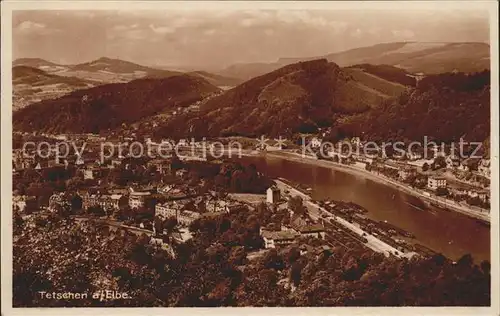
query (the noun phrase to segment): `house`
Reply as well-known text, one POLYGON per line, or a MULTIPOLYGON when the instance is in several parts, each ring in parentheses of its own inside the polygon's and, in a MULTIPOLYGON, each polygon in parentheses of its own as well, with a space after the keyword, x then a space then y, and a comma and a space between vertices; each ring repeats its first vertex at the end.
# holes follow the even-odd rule
POLYGON ((291 230, 303 237, 309 237, 324 238, 325 234, 325 228, 320 224, 311 223, 310 218, 297 217, 292 220, 291 225, 291 230))
POLYGON ((351 143, 357 147, 360 147, 361 143, 361 139, 358 137, 355 137, 351 138, 351 143))
POLYGON ((64 192, 60 192, 58 193, 54 193, 49 199, 48 209, 52 212, 63 211, 69 211, 71 206, 71 205, 65 193, 64 192))
POLYGON ((423 153, 419 151, 413 151, 409 150, 411 151, 407 152, 407 155, 406 155, 409 160, 417 160, 422 159, 423 155, 423 153))
POLYGON ((439 188, 446 188, 447 184, 447 182, 445 178, 441 177, 429 177, 428 180, 427 187, 432 190, 435 190, 439 188))
POLYGON ((92 179, 90 180, 96 179, 102 174, 102 170, 100 168, 93 166, 88 166, 87 168, 83 170, 83 173, 84 179, 92 179))
POLYGON ((163 236, 153 235, 155 236, 151 236, 150 243, 151 244, 157 246, 158 246, 164 250, 172 250, 169 248, 171 248, 169 244, 169 240, 168 236, 163 236))
POLYGON ((400 179, 404 181, 408 179, 409 177, 414 175, 416 174, 416 170, 410 167, 404 167, 398 171, 398 175, 400 179))
POLYGON ((122 163, 122 160, 120 159, 112 159, 109 166, 111 168, 115 168, 119 167, 122 163))
POLYGON ((181 170, 177 170, 175 174, 176 176, 177 177, 182 178, 189 172, 185 169, 179 169, 181 170))
POLYGON ((155 207, 155 217, 160 217, 164 219, 172 217, 177 217, 177 213, 179 210, 176 201, 167 201, 169 202, 162 203, 158 203, 155 207))
POLYGON ((155 167, 157 172, 161 174, 170 174, 171 170, 171 163, 169 160, 159 159, 155 159, 148 162, 148 167, 154 166, 155 167))
POLYGON ((460 166, 460 159, 458 156, 454 155, 449 155, 448 157, 447 155, 445 162, 446 160, 446 167, 449 169, 454 169, 460 166))
POLYGON ((37 200, 35 196, 21 196, 17 195, 12 197, 13 208, 17 207, 18 208, 20 212, 30 212, 35 210, 38 208, 38 204, 37 200))
POLYGON ((266 249, 272 248, 283 247, 292 244, 299 236, 298 234, 292 231, 262 231, 262 237, 264 241, 264 245, 266 249))
POLYGON ((187 226, 189 226, 192 222, 201 217, 201 214, 199 213, 187 210, 183 210, 179 212, 177 216, 177 222, 182 225, 187 226))
POLYGON ((207 212, 220 213, 229 213, 229 203, 226 201, 219 199, 210 199, 205 202, 205 208, 207 212))
POLYGON ((89 189, 88 191, 77 193, 81 196, 82 200, 82 207, 85 209, 99 205, 99 199, 101 195, 99 190, 93 189, 89 189))
POLYGON ((323 239, 325 236, 325 231, 324 227, 320 224, 305 224, 307 225, 293 226, 293 230, 298 234, 303 237, 312 237, 319 238, 323 239))
POLYGON ((135 188, 130 188, 129 199, 129 204, 130 208, 135 209, 141 208, 145 206, 146 200, 152 195, 151 191, 146 189, 142 190, 134 189, 135 188))
POLYGON ((280 190, 275 186, 271 186, 271 187, 267 189, 266 194, 267 194, 266 201, 268 203, 274 204, 279 202, 281 198, 280 195, 280 190))
POLYGON ((184 210, 186 208, 190 201, 187 199, 182 199, 184 200, 179 200, 169 201, 162 203, 158 203, 155 207, 155 217, 160 217, 164 219, 168 218, 173 217, 177 218, 180 212, 184 210))
POLYGON ((467 195, 471 198, 478 198, 482 201, 484 202, 488 202, 490 198, 489 197, 490 192, 487 190, 468 190, 467 195))
POLYGON ((124 207, 128 204, 128 200, 126 196, 125 195, 117 194, 103 194, 105 195, 100 195, 97 200, 97 204, 101 206, 103 210, 107 211, 111 211, 118 210, 124 207))
POLYGON ((180 139, 177 144, 177 146, 188 146, 189 144, 189 142, 185 139, 180 139))
POLYGON ((461 171, 473 171, 478 170, 478 167, 480 160, 476 158, 469 158, 464 160, 463 160, 458 168, 461 171))
POLYGON ((481 159, 478 166, 478 172, 482 175, 489 178, 490 176, 490 159, 481 159))
POLYGON ((318 148, 320 147, 322 143, 322 139, 316 138, 318 137, 313 137, 310 142, 311 147, 314 148, 318 148))

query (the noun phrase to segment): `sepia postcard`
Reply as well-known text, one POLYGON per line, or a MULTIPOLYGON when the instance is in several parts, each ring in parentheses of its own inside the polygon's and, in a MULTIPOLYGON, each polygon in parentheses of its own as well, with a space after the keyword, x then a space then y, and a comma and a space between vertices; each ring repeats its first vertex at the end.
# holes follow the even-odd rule
POLYGON ((2 315, 109 315, 224 314, 325 315, 499 315, 499 185, 498 4, 494 1, 331 1, 4 1, 1 5, 1 117, 2 315))

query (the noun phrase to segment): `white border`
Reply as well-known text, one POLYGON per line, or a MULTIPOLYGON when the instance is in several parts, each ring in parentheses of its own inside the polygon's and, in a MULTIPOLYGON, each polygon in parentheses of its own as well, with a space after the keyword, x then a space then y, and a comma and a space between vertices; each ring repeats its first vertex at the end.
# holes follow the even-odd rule
POLYGON ((1 66, 2 71, 1 88, 1 143, 2 147, 1 162, 1 195, 2 235, 1 242, 2 264, 2 315, 54 315, 93 314, 129 315, 142 314, 155 315, 176 314, 183 315, 203 313, 216 313, 220 315, 231 315, 235 313, 246 315, 259 313, 279 315, 325 314, 354 315, 380 314, 391 315, 436 315, 499 315, 499 239, 499 140, 498 41, 498 3, 494 1, 414 1, 410 2, 396 1, 362 2, 356 1, 340 2, 268 2, 258 1, 246 2, 223 1, 219 2, 209 1, 168 2, 152 1, 75 1, 71 2, 43 1, 25 1, 21 2, 3 1, 1 5, 1 66), (227 11, 261 9, 294 9, 323 10, 327 9, 384 10, 463 10, 466 15, 469 8, 484 9, 490 13, 491 78, 491 186, 492 190, 491 207, 491 254, 492 306, 478 308, 444 307, 437 308, 423 307, 413 307, 367 308, 361 307, 349 308, 345 307, 329 308, 198 308, 136 308, 12 308, 12 172, 11 168, 12 152, 12 111, 11 107, 12 93, 12 10, 149 10, 168 9, 185 10, 200 9, 208 10, 227 11))

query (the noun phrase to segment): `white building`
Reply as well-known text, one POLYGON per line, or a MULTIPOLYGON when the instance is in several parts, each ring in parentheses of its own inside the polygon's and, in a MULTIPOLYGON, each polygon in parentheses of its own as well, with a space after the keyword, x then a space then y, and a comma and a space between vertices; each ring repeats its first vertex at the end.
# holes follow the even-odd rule
POLYGON ((264 245, 266 249, 286 246, 291 244, 297 239, 298 235, 292 231, 263 231, 262 236, 264 241, 264 245))
POLYGON ((310 141, 312 149, 313 148, 319 148, 321 145, 322 144, 322 140, 316 137, 313 137, 311 141, 310 141))
POLYGON ((445 178, 439 177, 429 177, 428 179, 428 183, 427 185, 429 189, 434 190, 438 189, 439 188, 446 188, 447 184, 447 182, 445 178))
POLYGON ((273 186, 269 187, 266 192, 267 193, 266 202, 269 203, 274 204, 279 202, 281 197, 280 196, 280 191, 277 187, 273 186))

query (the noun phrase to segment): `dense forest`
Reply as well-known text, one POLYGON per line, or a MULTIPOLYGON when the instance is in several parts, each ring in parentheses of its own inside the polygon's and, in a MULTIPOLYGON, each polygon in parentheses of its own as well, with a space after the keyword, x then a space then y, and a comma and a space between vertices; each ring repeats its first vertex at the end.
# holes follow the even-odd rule
POLYGON ((403 94, 396 101, 388 101, 381 106, 366 113, 348 118, 340 123, 334 124, 333 133, 336 137, 359 136, 371 141, 423 141, 425 135, 432 140, 445 142, 458 141, 461 136, 466 140, 482 142, 490 136, 490 71, 485 71, 477 74, 451 73, 429 76, 419 81, 416 89, 403 94))
POLYGON ((181 75, 162 79, 139 79, 126 83, 109 84, 87 89, 76 91, 57 99, 43 101, 33 104, 14 113, 13 118, 14 129, 25 131, 36 131, 54 133, 72 132, 76 133, 87 132, 98 133, 102 130, 118 128, 124 123, 129 124, 167 109, 188 106, 219 90, 202 78, 185 75, 181 75))
MULTIPOLYGON (((14 213, 13 303, 15 307, 38 306, 243 306, 486 306, 490 304, 490 264, 486 261, 476 266, 468 254, 454 263, 439 255, 427 258, 400 259, 389 258, 366 249, 337 247, 327 251, 302 253, 293 245, 278 251, 274 249, 258 255, 262 245, 259 228, 277 220, 280 214, 269 210, 262 204, 252 211, 244 208, 214 217, 203 217, 190 225, 194 238, 182 244, 173 243, 169 249, 163 250, 149 243, 146 235, 138 236, 123 230, 113 231, 91 222, 78 224, 55 215, 45 216, 34 214, 25 219, 14 213), (59 300, 41 299, 38 291, 90 293, 87 300, 59 300), (122 300, 106 300, 92 299, 92 293, 103 289, 128 293, 130 298, 122 300)), ((323 243, 317 239, 302 241, 311 246, 323 243)))
POLYGON ((331 126, 336 115, 350 115, 367 111, 372 107, 376 107, 384 101, 398 96, 406 88, 397 82, 392 83, 385 79, 364 75, 353 76, 351 69, 343 69, 323 59, 288 65, 272 72, 252 79, 218 96, 211 99, 202 106, 200 113, 176 117, 156 131, 158 137, 185 135, 199 137, 243 135, 247 136, 274 135, 290 135, 294 133, 307 133, 317 131, 318 128, 331 126))

